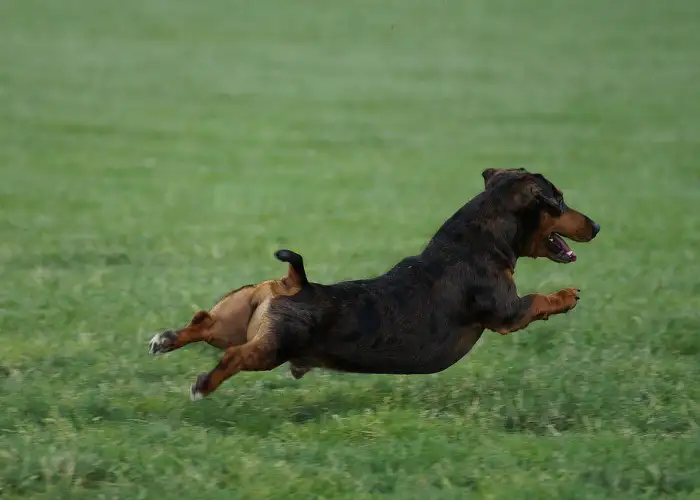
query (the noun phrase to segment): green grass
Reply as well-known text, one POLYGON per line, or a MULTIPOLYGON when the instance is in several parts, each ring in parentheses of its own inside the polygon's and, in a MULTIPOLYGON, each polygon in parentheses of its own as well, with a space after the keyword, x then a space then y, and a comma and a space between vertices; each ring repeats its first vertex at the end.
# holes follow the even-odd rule
POLYGON ((695 0, 595 0, 303 1, 71 0, 3 0, 0 9, 0 498, 246 499, 373 498, 427 499, 500 498, 700 498, 700 141, 700 4, 695 0), (285 378, 286 367, 264 374, 240 374, 209 399, 191 404, 186 391, 197 374, 213 367, 219 353, 197 345, 157 360, 147 356, 147 340, 156 330, 179 325, 230 288, 282 274, 271 252, 285 245, 304 254, 311 279, 322 282, 372 276, 421 248, 440 223, 480 189, 483 168, 524 165, 545 174, 564 190, 570 203, 602 223, 597 241, 575 246, 580 260, 570 267, 530 260, 519 263, 517 278, 522 293, 580 286, 584 295, 577 310, 508 337, 488 333, 467 358, 441 374, 426 376, 368 376, 314 372, 299 382, 285 378))

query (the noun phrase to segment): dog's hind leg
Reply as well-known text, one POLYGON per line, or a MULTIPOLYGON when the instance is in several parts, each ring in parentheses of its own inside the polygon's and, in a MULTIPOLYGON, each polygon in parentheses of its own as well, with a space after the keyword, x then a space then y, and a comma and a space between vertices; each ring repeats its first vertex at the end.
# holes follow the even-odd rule
POLYGON ((152 355, 161 355, 176 350, 188 344, 203 341, 208 343, 211 339, 211 328, 213 324, 213 320, 207 311, 201 311, 197 312, 187 326, 178 330, 167 330, 153 336, 149 342, 149 353, 152 355))
POLYGON ((230 347, 213 370, 199 376, 191 388, 190 393, 192 400, 197 400, 210 394, 214 391, 226 380, 241 371, 262 371, 271 370, 289 360, 279 355, 277 338, 274 329, 271 327, 269 313, 270 300, 266 300, 256 310, 249 324, 247 338, 252 339, 242 345, 230 347))
POLYGON ((246 286, 232 292, 223 297, 209 312, 202 310, 198 311, 184 328, 176 330, 167 330, 152 337, 149 343, 149 352, 153 355, 161 355, 175 350, 195 342, 206 342, 215 347, 223 350, 235 345, 240 345, 246 342, 248 323, 254 311, 253 298, 258 286, 246 286))
POLYGON ((501 312, 487 327, 503 335, 523 329, 532 322, 538 320, 547 320, 549 316, 568 312, 577 305, 579 298, 579 289, 570 288, 548 295, 531 294, 509 303, 505 311, 501 312))
POLYGON ((276 345, 265 338, 257 338, 241 346, 235 346, 228 349, 216 367, 208 373, 200 375, 191 387, 190 392, 191 399, 195 401, 207 396, 216 390, 226 380, 241 371, 260 371, 271 370, 282 364, 285 360, 278 359, 276 345))
POLYGON ((255 285, 244 286, 225 295, 217 303, 210 311, 198 311, 187 326, 178 330, 167 330, 152 337, 149 343, 149 351, 153 356, 173 351, 191 343, 203 341, 219 349, 224 350, 233 346, 242 345, 253 338, 257 330, 249 328, 249 324, 258 306, 273 297, 294 295, 309 284, 304 267, 302 256, 292 251, 283 249, 274 254, 278 260, 289 263, 287 274, 278 280, 268 280, 255 285))

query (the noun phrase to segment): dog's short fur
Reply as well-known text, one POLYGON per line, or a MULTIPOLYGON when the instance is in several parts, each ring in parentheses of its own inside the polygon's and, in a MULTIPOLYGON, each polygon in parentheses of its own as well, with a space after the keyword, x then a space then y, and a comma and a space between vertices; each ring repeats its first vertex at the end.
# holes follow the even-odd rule
POLYGON ((560 236, 580 242, 591 241, 601 228, 588 217, 566 206, 561 192, 541 174, 532 174, 523 169, 484 170, 485 189, 446 221, 419 255, 407 257, 380 277, 327 285, 308 282, 301 256, 285 249, 276 253, 277 258, 290 263, 288 275, 280 279, 242 288, 224 297, 210 312, 199 311, 185 328, 156 335, 149 347, 153 354, 171 351, 191 342, 205 341, 226 351, 218 365, 209 373, 200 375, 190 391, 194 400, 212 393, 222 382, 240 371, 269 370, 289 361, 295 379, 314 367, 361 373, 404 374, 434 373, 444 370, 466 355, 487 328, 503 335, 526 327, 531 322, 569 311, 577 305, 580 290, 571 287, 552 294, 518 296, 513 278, 518 257, 546 257, 556 262, 572 262, 576 257, 560 236))

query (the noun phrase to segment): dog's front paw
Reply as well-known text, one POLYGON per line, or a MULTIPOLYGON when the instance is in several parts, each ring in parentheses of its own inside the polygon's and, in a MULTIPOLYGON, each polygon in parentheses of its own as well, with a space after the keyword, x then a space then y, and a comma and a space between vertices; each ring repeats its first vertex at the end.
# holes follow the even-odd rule
POLYGON ((569 288, 558 291, 556 295, 560 299, 561 303, 561 308, 562 312, 567 312, 571 310, 576 307, 580 298, 580 289, 576 288, 569 288))
POLYGON ((175 345, 176 335, 172 330, 167 330, 152 337, 149 342, 149 354, 156 356, 164 354, 173 350, 175 345))
POLYGON ((197 378, 194 384, 191 385, 190 390, 190 397, 191 401, 195 402, 204 398, 207 394, 205 389, 207 385, 208 374, 200 374, 197 378))

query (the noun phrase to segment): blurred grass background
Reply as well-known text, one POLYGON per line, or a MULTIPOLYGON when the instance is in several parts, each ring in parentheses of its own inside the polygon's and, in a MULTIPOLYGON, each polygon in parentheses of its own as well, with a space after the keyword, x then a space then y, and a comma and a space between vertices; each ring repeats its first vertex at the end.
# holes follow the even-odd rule
POLYGON ((214 498, 417 498, 700 498, 700 344, 699 223, 700 177, 700 2, 689 0, 563 0, 387 1, 383 2, 126 0, 121 2, 5 0, 0 4, 0 455, 0 498, 214 498), (286 366, 271 373, 238 375, 211 398, 194 405, 186 398, 189 383, 218 359, 216 350, 196 345, 165 358, 149 359, 146 342, 153 332, 184 323, 196 308, 207 307, 229 289, 283 273, 271 253, 282 245, 303 253, 311 279, 324 282, 376 275, 422 247, 444 219, 480 190, 483 168, 521 165, 545 174, 565 191, 569 203, 599 221, 604 229, 593 244, 575 246, 580 261, 569 266, 523 260, 516 277, 522 293, 578 285, 584 292, 575 312, 505 338, 488 333, 466 359, 439 375, 405 377, 312 372, 300 382, 284 378, 286 366))

